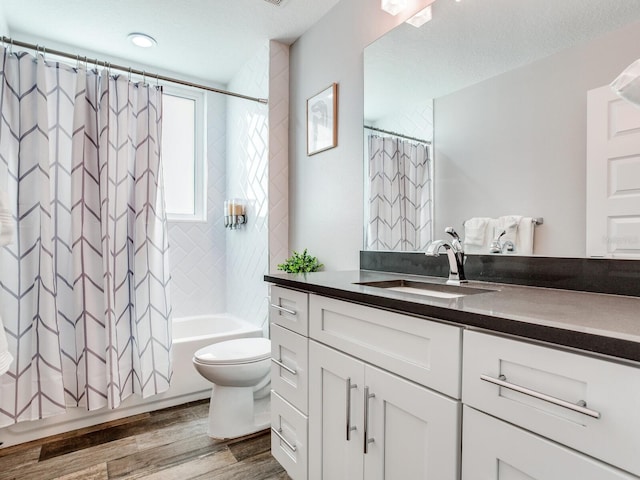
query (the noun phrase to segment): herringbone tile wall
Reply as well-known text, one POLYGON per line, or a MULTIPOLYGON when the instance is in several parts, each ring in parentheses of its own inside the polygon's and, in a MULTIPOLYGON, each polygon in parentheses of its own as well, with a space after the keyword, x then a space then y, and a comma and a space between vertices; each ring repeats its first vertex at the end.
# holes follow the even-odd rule
POLYGON ((223 220, 223 203, 226 196, 226 115, 227 101, 224 96, 208 93, 206 98, 207 106, 207 222, 169 222, 170 262, 172 278, 171 293, 174 319, 186 316, 222 313, 226 311, 226 238, 223 220))
POLYGON ((213 94, 207 96, 208 111, 207 126, 208 188, 207 223, 174 222, 170 224, 173 312, 176 317, 227 312, 258 325, 264 325, 268 312, 267 298, 268 292, 262 276, 272 270, 288 256, 288 134, 289 46, 274 41, 264 44, 256 54, 238 73, 227 89, 269 99, 269 106, 213 94), (240 198, 248 201, 248 224, 234 232, 224 228, 222 207, 225 198, 240 198))
MULTIPOLYGON (((231 198, 241 198, 247 201, 248 223, 240 229, 226 231, 227 297, 227 312, 261 326, 267 318, 267 287, 262 278, 268 267, 268 152, 269 138, 268 109, 265 105, 231 97, 228 101, 227 132, 227 195, 231 198)), ((269 95, 268 84, 269 46, 266 42, 252 59, 239 71, 229 85, 229 89, 264 98, 269 95)))
POLYGON ((289 46, 271 40, 270 45, 269 83, 269 230, 269 271, 273 273, 277 272, 277 264, 281 263, 289 256, 288 239, 289 222, 288 197, 288 141, 289 119, 289 46))
POLYGON ((431 141, 433 140, 433 101, 431 100, 426 103, 401 110, 396 113, 379 119, 373 122, 373 126, 401 133, 405 135, 419 138, 431 141))

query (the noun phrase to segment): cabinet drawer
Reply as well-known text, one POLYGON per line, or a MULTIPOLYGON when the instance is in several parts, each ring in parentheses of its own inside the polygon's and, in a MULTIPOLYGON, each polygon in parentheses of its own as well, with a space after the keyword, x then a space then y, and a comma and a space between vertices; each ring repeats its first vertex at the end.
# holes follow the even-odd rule
POLYGON ((271 325, 271 342, 272 354, 271 377, 272 389, 303 413, 307 414, 308 370, 308 339, 278 325, 271 325))
POLYGON ((308 446, 308 419, 272 390, 271 395, 271 452, 274 457, 286 470, 289 476, 294 480, 302 480, 307 478, 308 446))
POLYGON ((270 301, 270 323, 283 326, 304 336, 308 336, 308 294, 303 292, 283 288, 276 286, 271 286, 270 301))
POLYGON ((548 440, 484 414, 465 406, 463 413, 462 480, 492 479, 561 480, 573 479, 586 480, 632 480, 636 477, 548 440))
POLYGON ((310 337, 420 384, 442 392, 454 398, 460 398, 461 330, 460 328, 431 321, 310 294, 309 301, 310 337))
POLYGON ((556 441, 640 476, 640 408, 640 369, 564 351, 472 331, 465 331, 463 367, 463 403, 556 441), (525 391, 513 391, 514 385, 519 389, 523 387, 525 391), (574 406, 583 406, 585 410, 574 406))

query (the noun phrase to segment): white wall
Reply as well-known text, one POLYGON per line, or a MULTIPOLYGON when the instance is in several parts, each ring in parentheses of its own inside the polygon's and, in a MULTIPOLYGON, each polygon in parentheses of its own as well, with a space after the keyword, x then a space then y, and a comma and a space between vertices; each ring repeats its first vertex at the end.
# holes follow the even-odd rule
POLYGON ((406 14, 393 17, 381 11, 379 0, 343 0, 292 45, 290 55, 290 137, 289 144, 290 164, 289 197, 290 249, 300 251, 306 248, 324 264, 326 270, 359 269, 359 252, 363 246, 363 51, 364 47, 419 10, 425 0, 411 0, 406 14), (306 100, 334 82, 339 83, 338 106, 338 147, 309 157, 306 153, 306 100))
POLYGON ((463 221, 473 216, 494 217, 510 214, 544 217, 544 225, 536 228, 534 254, 558 256, 585 256, 586 180, 586 91, 609 84, 623 69, 638 57, 638 34, 640 23, 634 23, 618 31, 601 37, 583 46, 573 47, 518 69, 498 76, 435 101, 435 208, 436 232, 441 232, 448 225, 460 226, 463 221))

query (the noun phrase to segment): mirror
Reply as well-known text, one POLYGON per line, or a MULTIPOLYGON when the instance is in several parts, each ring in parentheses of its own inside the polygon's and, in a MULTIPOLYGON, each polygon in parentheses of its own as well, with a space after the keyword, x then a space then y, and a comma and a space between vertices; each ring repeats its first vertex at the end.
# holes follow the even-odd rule
MULTIPOLYGON (((451 225, 463 236, 463 222, 476 217, 496 218, 511 215, 544 218, 544 224, 535 227, 533 255, 564 257, 583 257, 587 255, 587 188, 587 91, 609 85, 627 66, 640 57, 640 2, 629 0, 606 2, 599 0, 461 0, 436 0, 432 5, 432 20, 419 28, 403 23, 364 49, 365 125, 431 142, 432 201, 426 208, 432 220, 423 235, 445 238, 444 228, 451 225)), ((365 232, 368 228, 369 177, 369 129, 365 128, 365 232)), ((640 248, 640 220, 626 230, 626 240, 640 248)), ((631 187, 640 206, 639 181, 631 187)), ((629 172, 640 171, 638 163, 629 172)))

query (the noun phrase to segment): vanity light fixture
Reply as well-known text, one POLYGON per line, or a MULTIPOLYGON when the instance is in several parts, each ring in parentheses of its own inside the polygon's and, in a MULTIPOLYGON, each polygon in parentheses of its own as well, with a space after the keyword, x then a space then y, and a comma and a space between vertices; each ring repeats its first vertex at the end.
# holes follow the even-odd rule
POLYGON ((135 32, 129 34, 127 38, 135 45, 139 47, 145 48, 149 48, 157 45, 157 41, 152 37, 146 34, 142 33, 135 32))
POLYGON ((431 4, 425 8, 417 13, 412 17, 405 22, 415 27, 420 27, 432 19, 432 9, 431 4))
POLYGON ((381 9, 390 14, 394 16, 403 11, 407 6, 407 0, 381 0, 381 9))

